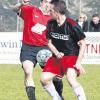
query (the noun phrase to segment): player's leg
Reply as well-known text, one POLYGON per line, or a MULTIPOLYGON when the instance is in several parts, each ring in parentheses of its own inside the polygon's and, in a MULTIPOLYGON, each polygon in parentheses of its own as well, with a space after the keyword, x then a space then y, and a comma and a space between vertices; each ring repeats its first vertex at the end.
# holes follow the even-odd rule
POLYGON ((24 82, 27 94, 27 95, 29 99, 30 100, 36 100, 35 93, 35 87, 33 79, 33 66, 34 66, 33 62, 32 62, 28 60, 27 60, 22 63, 24 72, 25 77, 24 75, 24 82))
MULTIPOLYGON (((63 83, 61 78, 56 77, 54 78, 53 79, 53 83, 55 87, 56 90, 62 99, 63 100, 64 100, 63 96, 62 95, 63 87, 63 83)), ((41 47, 48 50, 49 50, 49 49, 46 45, 45 47, 41 47)), ((41 66, 40 64, 40 66, 43 70, 44 66, 41 66)))
POLYGON ((61 99, 59 95, 56 90, 52 81, 53 79, 56 75, 52 73, 48 72, 43 72, 40 79, 42 84, 44 88, 53 98, 53 100, 61 100, 61 99))
POLYGON ((63 95, 62 97, 63 88, 63 84, 62 79, 58 77, 54 77, 53 79, 53 83, 55 87, 56 90, 62 99, 63 100, 64 100, 63 95))
MULTIPOLYGON (((63 87, 63 83, 61 78, 55 77, 53 79, 53 83, 55 87, 56 90, 62 99, 63 100, 64 100, 63 95, 62 97, 63 87)), ((45 66, 41 66, 42 70, 44 67, 45 66)))
POLYGON ((52 84, 53 78, 57 75, 62 76, 61 73, 60 67, 58 63, 58 61, 56 57, 51 57, 47 62, 45 67, 43 68, 43 72, 41 76, 41 83, 42 83, 44 87, 53 98, 53 100, 62 100, 60 96, 56 90, 53 83, 52 84))
POLYGON ((68 68, 67 73, 67 79, 70 85, 73 89, 76 96, 77 96, 78 100, 86 100, 86 98, 83 88, 77 80, 76 77, 77 77, 76 70, 73 68, 68 68))
POLYGON ((34 51, 33 53, 34 48, 35 47, 31 46, 23 44, 21 49, 20 60, 21 60, 24 73, 24 82, 27 94, 27 95, 29 99, 30 100, 36 100, 35 95, 35 87, 33 79, 33 69, 35 65, 36 62, 34 58, 34 51))

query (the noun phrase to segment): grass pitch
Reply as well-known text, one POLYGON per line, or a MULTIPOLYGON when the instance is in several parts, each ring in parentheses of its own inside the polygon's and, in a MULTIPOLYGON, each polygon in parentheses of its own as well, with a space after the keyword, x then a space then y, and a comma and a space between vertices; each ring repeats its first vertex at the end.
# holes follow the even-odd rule
MULTIPOLYGON (((23 71, 21 67, 21 65, 8 65, 2 64, 4 65, 0 65, 0 100, 28 100, 28 98, 27 98, 23 83, 23 79, 24 75, 23 71)), ((81 75, 78 79, 83 86, 86 93, 87 99, 88 100, 100 100, 100 65, 84 65, 85 69, 87 73, 86 75, 81 75)), ((39 66, 36 66, 35 70, 34 71, 34 79, 36 87, 36 94, 37 100, 52 100, 50 96, 44 91, 40 83, 39 79, 40 73, 41 75, 41 70, 39 66)), ((77 100, 72 90, 69 86, 65 79, 65 77, 63 78, 64 86, 63 95, 65 99, 66 100, 77 100)))

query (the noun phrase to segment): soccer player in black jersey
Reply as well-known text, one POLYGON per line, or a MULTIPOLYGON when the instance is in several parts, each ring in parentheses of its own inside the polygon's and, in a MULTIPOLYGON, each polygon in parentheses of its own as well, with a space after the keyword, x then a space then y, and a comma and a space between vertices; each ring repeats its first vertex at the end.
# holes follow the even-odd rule
POLYGON ((53 98, 53 100, 61 100, 61 99, 53 85, 52 81, 53 77, 57 76, 62 77, 65 75, 66 75, 67 80, 70 85, 74 91, 75 95, 77 96, 77 100, 86 100, 86 97, 83 88, 77 80, 77 76, 82 73, 85 73, 85 71, 81 64, 81 61, 83 57, 85 48, 85 36, 84 34, 76 22, 72 19, 67 17, 66 14, 66 4, 64 1, 60 0, 52 0, 51 5, 50 11, 53 18, 53 19, 48 22, 47 31, 47 37, 49 42, 48 45, 52 52, 53 52, 53 56, 49 59, 46 65, 43 70, 43 72, 41 76, 41 82, 46 90, 53 98))

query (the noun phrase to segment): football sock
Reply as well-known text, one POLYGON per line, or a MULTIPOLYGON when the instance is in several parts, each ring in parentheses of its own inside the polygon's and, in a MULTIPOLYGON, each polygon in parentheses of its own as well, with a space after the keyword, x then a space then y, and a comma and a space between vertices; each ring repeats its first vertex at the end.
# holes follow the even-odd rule
POLYGON ((53 83, 51 81, 51 83, 45 86, 44 85, 44 89, 53 97, 53 100, 61 100, 61 99, 55 88, 53 83))
POLYGON ((63 84, 62 79, 56 78, 53 79, 53 83, 54 85, 56 90, 62 99, 63 100, 65 99, 62 97, 63 88, 63 84))
POLYGON ((27 97, 28 95, 29 100, 36 100, 35 93, 35 87, 31 86, 27 86, 29 87, 26 87, 27 97))
POLYGON ((75 93, 78 99, 79 100, 86 100, 86 97, 83 89, 82 86, 77 86, 79 87, 75 87, 74 90, 75 93))

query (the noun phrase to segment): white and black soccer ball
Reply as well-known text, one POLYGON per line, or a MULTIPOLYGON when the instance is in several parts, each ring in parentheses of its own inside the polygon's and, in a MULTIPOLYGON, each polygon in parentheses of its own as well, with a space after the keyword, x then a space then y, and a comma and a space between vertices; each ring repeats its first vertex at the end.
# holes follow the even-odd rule
POLYGON ((38 62, 40 66, 45 66, 45 65, 48 60, 52 55, 52 52, 50 50, 46 49, 44 49, 40 50, 37 54, 36 59, 37 57, 37 62, 38 62))

